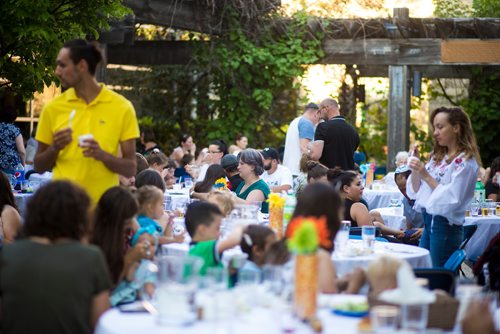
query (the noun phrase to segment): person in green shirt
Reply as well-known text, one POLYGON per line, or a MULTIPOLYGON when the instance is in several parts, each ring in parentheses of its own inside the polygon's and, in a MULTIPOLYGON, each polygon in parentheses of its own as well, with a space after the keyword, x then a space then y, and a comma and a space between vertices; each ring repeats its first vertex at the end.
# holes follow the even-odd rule
POLYGON ((187 230, 192 239, 192 243, 189 252, 189 256, 198 256, 205 262, 200 270, 200 275, 205 276, 208 267, 221 267, 221 258, 224 251, 239 245, 242 236, 243 226, 236 226, 227 238, 223 240, 219 240, 221 222, 223 215, 217 206, 211 203, 199 201, 193 203, 188 206, 185 216, 185 222, 187 230))

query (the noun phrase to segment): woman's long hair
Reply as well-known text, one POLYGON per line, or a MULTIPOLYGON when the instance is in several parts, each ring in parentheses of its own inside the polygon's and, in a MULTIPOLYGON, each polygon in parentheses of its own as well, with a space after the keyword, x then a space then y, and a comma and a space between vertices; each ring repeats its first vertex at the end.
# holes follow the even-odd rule
MULTIPOLYGON (((464 152, 466 159, 475 158, 478 164, 481 165, 481 158, 479 153, 475 136, 472 128, 470 119, 466 113, 460 108, 455 107, 455 108, 440 107, 432 111, 430 119, 432 128, 434 132, 434 119, 438 113, 446 113, 448 116, 448 122, 453 126, 459 125, 459 131, 457 135, 457 140, 458 152, 464 152)), ((435 162, 438 163, 444 158, 447 153, 447 147, 441 146, 434 139, 433 156, 435 162)), ((449 163, 455 157, 449 157, 447 162, 449 163)))
POLYGON ((124 251, 126 248, 126 233, 125 229, 126 223, 136 215, 138 211, 138 205, 134 196, 131 191, 123 187, 113 187, 104 193, 98 203, 95 213, 94 225, 92 239, 92 243, 100 247, 104 254, 109 268, 110 274, 114 284, 118 284, 118 279, 123 268, 124 262, 124 251))
MULTIPOLYGON (((297 204, 292 219, 300 216, 307 217, 314 217, 318 218, 325 217, 327 221, 327 225, 330 235, 330 240, 333 241, 340 227, 340 211, 343 207, 342 199, 339 194, 330 184, 322 183, 314 183, 306 186, 297 199, 297 204)), ((327 251, 333 251, 333 247, 327 251)))
POLYGON ((202 181, 196 184, 194 190, 197 192, 202 193, 206 193, 210 192, 215 183, 215 181, 221 178, 225 178, 226 174, 224 169, 221 165, 217 164, 213 164, 215 165, 210 165, 207 170, 205 177, 202 181))
POLYGON ((1 211, 5 205, 9 205, 13 207, 17 210, 18 210, 11 187, 10 182, 6 174, 2 172, 0 172, 0 213, 1 211))

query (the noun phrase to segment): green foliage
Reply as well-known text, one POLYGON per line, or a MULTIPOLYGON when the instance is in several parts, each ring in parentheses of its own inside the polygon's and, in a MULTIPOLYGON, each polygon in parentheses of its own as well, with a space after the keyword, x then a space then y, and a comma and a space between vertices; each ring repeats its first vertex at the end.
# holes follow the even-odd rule
POLYGON ((474 17, 496 17, 496 18, 500 17, 500 1, 496 0, 475 0, 473 1, 473 5, 474 13, 475 13, 474 17))
MULTIPOLYGON (((433 0, 435 7, 434 14, 436 17, 449 18, 470 17, 472 14, 472 8, 462 0, 433 0)), ((490 1, 492 0, 485 0, 490 1)))
MULTIPOLYGON (((457 104, 463 107, 470 117, 480 150, 482 161, 484 166, 488 166, 491 162, 500 153, 500 142, 498 139, 498 125, 500 122, 500 114, 499 110, 500 102, 500 92, 497 88, 500 83, 500 75, 498 71, 494 72, 490 72, 481 67, 474 68, 472 79, 470 79, 468 97, 464 96, 457 97, 457 101, 449 101, 453 104, 457 104)), ((477 17, 500 17, 500 2, 497 0, 473 0, 472 7, 472 16, 477 17)), ((444 17, 452 17, 455 9, 444 4, 455 3, 459 0, 434 0, 436 4, 436 15, 444 17), (437 12, 439 4, 442 8, 441 12, 437 12)), ((448 97, 441 91, 435 90, 433 96, 448 97)))
POLYGON ((494 158, 500 155, 500 142, 498 134, 498 130, 500 122, 500 114, 499 110, 500 104, 500 92, 498 88, 500 84, 500 73, 487 73, 481 68, 477 68, 475 71, 469 87, 469 98, 462 100, 462 104, 468 114, 469 114, 479 147, 484 166, 489 166, 494 158))
POLYGON ((357 128, 360 139, 360 146, 359 150, 366 153, 367 161, 374 162, 384 165, 387 157, 383 147, 387 145, 387 127, 388 123, 387 104, 387 98, 377 103, 367 106, 363 106, 361 126, 357 128))
POLYGON ((3 0, 0 9, 0 16, 4 22, 0 25, 0 77, 5 80, 0 86, 6 86, 26 98, 30 97, 36 91, 43 91, 43 84, 50 85, 54 79, 53 72, 56 57, 60 47, 67 40, 80 37, 91 36, 98 38, 98 29, 107 28, 109 20, 123 17, 129 11, 121 5, 121 0, 96 0, 76 1, 54 0, 3 0))
POLYGON ((209 53, 205 48, 196 54, 196 58, 207 73, 212 83, 210 94, 206 102, 210 109, 216 111, 216 115, 208 124, 208 139, 218 138, 231 139, 238 133, 253 134, 254 139, 253 146, 265 145, 282 143, 285 133, 280 127, 284 120, 293 118, 297 115, 284 114, 290 101, 283 100, 297 88, 296 78, 302 76, 306 69, 303 64, 315 63, 322 55, 319 36, 311 36, 307 29, 307 15, 303 12, 298 12, 285 24, 281 24, 272 16, 263 18, 252 28, 244 27, 235 15, 228 17, 227 22, 229 26, 228 33, 212 40, 209 53))

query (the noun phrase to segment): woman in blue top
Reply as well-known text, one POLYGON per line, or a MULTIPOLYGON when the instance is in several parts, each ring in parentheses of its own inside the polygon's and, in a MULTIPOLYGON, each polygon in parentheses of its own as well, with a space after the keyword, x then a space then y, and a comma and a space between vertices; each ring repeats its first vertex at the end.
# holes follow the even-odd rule
POLYGON ((263 159, 261 153, 253 149, 246 149, 240 153, 238 169, 240 175, 243 180, 235 191, 236 195, 246 203, 250 204, 253 202, 262 202, 261 209, 262 213, 268 213, 268 204, 266 201, 271 191, 268 185, 258 177, 264 172, 263 159))
POLYGON ((6 108, 0 114, 0 169, 9 174, 13 174, 17 166, 21 163, 24 167, 26 152, 24 146, 23 138, 18 127, 13 124, 17 116, 17 114, 14 108, 6 108))

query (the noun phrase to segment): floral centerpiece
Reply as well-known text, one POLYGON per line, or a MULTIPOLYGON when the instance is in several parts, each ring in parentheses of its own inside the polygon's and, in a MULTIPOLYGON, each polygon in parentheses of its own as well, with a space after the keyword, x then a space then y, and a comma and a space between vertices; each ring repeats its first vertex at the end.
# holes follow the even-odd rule
POLYGON ((306 217, 297 217, 291 221, 288 226, 286 234, 287 240, 287 245, 290 251, 296 255, 295 260, 294 308, 294 310, 301 319, 310 319, 315 318, 317 305, 318 277, 318 262, 317 251, 319 247, 331 248, 330 234, 327 227, 326 218, 306 217))
POLYGON ((228 182, 225 177, 220 177, 222 178, 217 179, 214 184, 213 189, 220 190, 229 190, 228 183, 228 182))
POLYGON ((277 235, 280 240, 283 235, 283 215, 285 200, 280 194, 276 193, 271 193, 267 201, 269 204, 269 226, 277 235))

